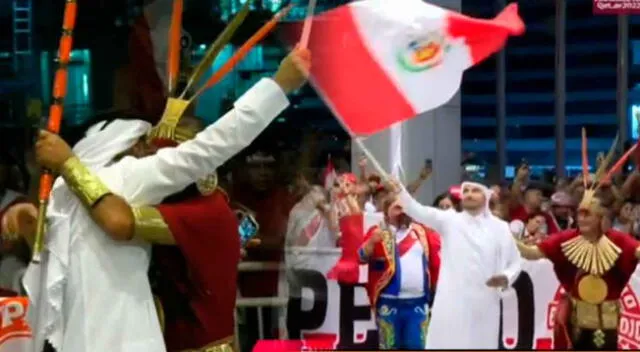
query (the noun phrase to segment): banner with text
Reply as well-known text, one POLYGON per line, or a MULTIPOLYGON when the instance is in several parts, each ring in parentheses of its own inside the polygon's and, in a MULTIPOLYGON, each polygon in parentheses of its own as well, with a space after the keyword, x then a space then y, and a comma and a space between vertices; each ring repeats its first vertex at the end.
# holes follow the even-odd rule
POLYGON ((26 352, 32 350, 31 343, 32 332, 26 321, 26 315, 29 304, 27 297, 0 297, 0 318, 1 322, 0 329, 0 352, 26 352))
MULTIPOLYGON (((288 307, 301 310, 295 315, 299 321, 296 325, 300 327, 300 333, 292 336, 301 336, 304 348, 315 349, 375 349, 377 342, 377 333, 364 286, 341 285, 335 281, 326 279, 325 274, 339 258, 340 250, 323 249, 319 255, 311 249, 300 249, 297 253, 298 263, 308 263, 303 266, 290 268, 300 284, 297 297, 303 297, 300 307, 288 307)), ((549 261, 543 260, 534 262, 525 260, 523 270, 513 287, 503 300, 502 320, 501 349, 517 350, 528 349, 550 349, 553 345, 552 337, 553 319, 558 299, 562 293, 549 261)), ((622 296, 621 301, 623 311, 619 331, 621 349, 640 349, 640 306, 636 293, 640 291, 640 271, 636 271, 622 296)))

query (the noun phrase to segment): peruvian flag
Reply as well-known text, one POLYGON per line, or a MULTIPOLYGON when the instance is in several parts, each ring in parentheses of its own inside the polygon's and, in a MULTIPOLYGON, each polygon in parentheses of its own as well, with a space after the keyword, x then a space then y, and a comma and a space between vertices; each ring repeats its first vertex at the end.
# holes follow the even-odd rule
POLYGON ((337 179, 337 174, 330 155, 329 155, 327 164, 323 173, 324 189, 329 190, 333 188, 333 186, 337 179))
MULTIPOLYGON (((368 135, 384 129, 397 122, 412 118, 422 112, 434 109, 450 100, 459 89, 463 71, 503 48, 509 36, 523 34, 525 27, 518 14, 517 4, 512 3, 492 20, 476 19, 426 3, 422 0, 360 0, 344 5, 314 17, 308 46, 313 56, 313 65, 311 71, 311 82, 327 104, 354 135, 368 135)), ((300 26, 296 26, 289 37, 292 42, 299 40, 300 26)))

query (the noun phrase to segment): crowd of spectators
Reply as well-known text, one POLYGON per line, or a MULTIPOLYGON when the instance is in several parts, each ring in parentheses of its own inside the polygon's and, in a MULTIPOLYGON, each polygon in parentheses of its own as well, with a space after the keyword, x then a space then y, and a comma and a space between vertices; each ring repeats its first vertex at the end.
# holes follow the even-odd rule
MULTIPOLYGON (((263 139, 219 169, 219 185, 228 192, 233 206, 250 210, 259 224, 258 240, 243 250, 243 260, 253 262, 285 262, 286 246, 340 247, 336 211, 333 206, 341 177, 355 178, 353 192, 358 194, 363 209, 372 212, 379 208, 388 191, 380 175, 369 172, 365 158, 359 161, 356 173, 350 173, 348 160, 349 150, 327 157, 327 151, 320 150, 318 136, 303 137, 302 145, 296 150, 280 150, 263 139), (336 180, 329 180, 327 170, 328 163, 335 167, 336 180), (309 224, 316 224, 310 230, 309 224)), ((497 183, 489 184, 494 193, 490 203, 493 214, 508 222, 514 236, 528 243, 534 243, 559 231, 575 227, 575 210, 584 190, 581 174, 573 179, 559 178, 553 183, 531 180, 529 165, 523 164, 518 168, 515 178, 507 186, 497 183)), ((640 204, 633 191, 640 182, 640 171, 634 170, 624 174, 620 174, 598 189, 609 213, 602 225, 603 231, 611 227, 640 238, 640 204)), ((23 159, 4 151, 0 156, 0 215, 10 205, 30 198, 34 191, 37 170, 26 153, 23 159)), ((265 308, 260 313, 256 307, 241 310, 239 317, 242 339, 250 345, 259 338, 258 331, 263 331, 266 338, 275 338, 281 336, 279 317, 275 309, 265 308), (263 327, 257 326, 260 319, 263 327)), ((283 278, 278 271, 240 272, 238 286, 240 297, 272 297, 284 295, 281 285, 283 278)), ((19 292, 19 278, 28 262, 29 251, 27 246, 2 244, 0 263, 0 288, 19 292)), ((450 189, 434 198, 432 206, 444 209, 458 208, 460 195, 454 183, 450 189)), ((426 165, 412 182, 407 183, 407 189, 412 193, 416 192, 435 170, 426 165)), ((292 277, 287 277, 288 284, 294 284, 292 277)))

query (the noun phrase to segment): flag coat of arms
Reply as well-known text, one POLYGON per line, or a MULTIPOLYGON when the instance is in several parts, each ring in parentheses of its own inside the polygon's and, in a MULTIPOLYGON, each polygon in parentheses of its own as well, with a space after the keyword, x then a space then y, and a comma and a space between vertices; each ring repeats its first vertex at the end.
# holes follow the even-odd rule
MULTIPOLYGON (((517 4, 512 3, 493 19, 488 20, 471 18, 427 3, 422 0, 360 0, 344 5, 314 17, 308 47, 312 53, 314 62, 311 72, 311 82, 327 104, 353 135, 368 135, 384 129, 397 122, 412 118, 422 112, 436 108, 451 99, 459 89, 464 70, 480 62, 503 47, 509 36, 523 34, 524 25, 518 14, 517 4)), ((297 25, 287 35, 291 42, 298 41, 301 26, 297 25)))

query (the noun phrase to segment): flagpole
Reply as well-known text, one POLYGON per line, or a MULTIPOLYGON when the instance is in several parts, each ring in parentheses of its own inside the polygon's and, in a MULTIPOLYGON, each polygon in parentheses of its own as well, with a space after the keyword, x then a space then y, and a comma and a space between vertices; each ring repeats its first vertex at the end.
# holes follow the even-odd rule
POLYGON ((316 4, 316 0, 309 0, 307 11, 307 16, 304 21, 302 33, 300 41, 300 47, 306 49, 308 46, 313 19, 313 15, 315 10, 316 4))
MULTIPOLYGON (((326 100, 325 103, 336 119, 351 138, 358 146, 360 150, 364 153, 366 158, 370 161, 374 169, 379 174, 383 181, 390 181, 391 177, 369 150, 363 142, 361 138, 356 136, 342 120, 342 119, 333 106, 326 100)), ((300 48, 307 48, 309 40, 313 15, 315 7, 316 0, 309 0, 307 15, 303 26, 303 30, 299 44, 300 48)), ((321 89, 313 82, 313 77, 309 76, 309 82, 317 92, 321 93, 321 89)))
MULTIPOLYGON (((352 139, 358 146, 360 150, 364 153, 366 157, 371 163, 373 167, 383 180, 387 181, 391 180, 391 177, 381 165, 379 162, 369 150, 363 142, 361 138, 354 136, 348 128, 345 128, 350 135, 352 139)), ((340 123, 345 125, 342 122, 340 123)))

